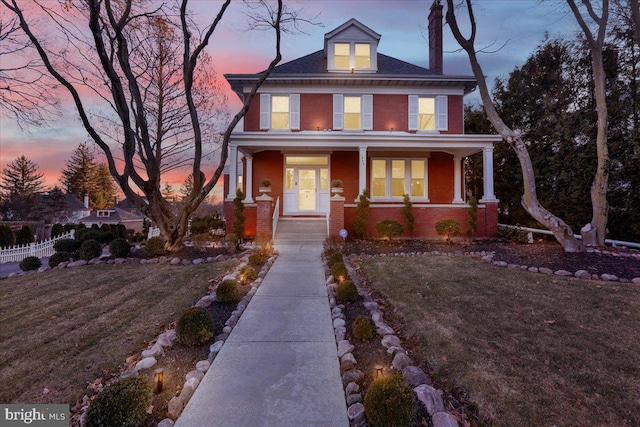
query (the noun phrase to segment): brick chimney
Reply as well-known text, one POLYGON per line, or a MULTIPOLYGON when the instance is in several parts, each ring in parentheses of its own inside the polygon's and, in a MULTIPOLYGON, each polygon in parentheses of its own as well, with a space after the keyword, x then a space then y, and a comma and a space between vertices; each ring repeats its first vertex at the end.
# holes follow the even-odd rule
POLYGON ((429 69, 439 73, 443 73, 443 27, 442 23, 443 17, 443 7, 440 2, 440 0, 434 0, 430 9, 430 13, 428 19, 429 45, 429 69))

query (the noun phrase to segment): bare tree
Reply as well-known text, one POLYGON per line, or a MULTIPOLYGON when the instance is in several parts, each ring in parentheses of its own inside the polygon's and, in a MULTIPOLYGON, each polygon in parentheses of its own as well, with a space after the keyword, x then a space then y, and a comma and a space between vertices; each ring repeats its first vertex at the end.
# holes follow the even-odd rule
POLYGON ((486 114, 496 130, 515 152, 520 164, 523 178, 524 190, 522 198, 522 205, 529 214, 546 227, 553 232, 554 236, 567 252, 575 252, 584 250, 583 244, 574 237, 572 229, 560 218, 551 213, 540 204, 537 197, 535 175, 530 157, 526 145, 519 135, 507 126, 498 113, 489 93, 482 68, 477 58, 475 49, 476 23, 471 0, 465 0, 471 28, 469 37, 465 38, 461 32, 455 14, 453 0, 447 0, 447 6, 446 21, 449 25, 456 40, 468 55, 474 75, 477 80, 479 91, 486 114))
POLYGON ((598 28, 594 35, 574 0, 566 0, 584 34, 591 52, 594 89, 596 103, 597 121, 597 134, 596 138, 597 158, 597 167, 591 189, 592 209, 591 226, 595 228, 598 244, 602 246, 605 242, 608 217, 608 204, 607 200, 608 182, 610 167, 609 153, 607 141, 608 137, 608 112, 606 98, 606 77, 603 62, 603 49, 605 41, 609 10, 609 0, 603 0, 600 17, 589 0, 582 0, 589 17, 598 28))
POLYGON ((629 0, 629 5, 631 9, 631 13, 633 25, 634 34, 636 42, 640 47, 640 6, 638 0, 629 0))
MULTIPOLYGON (((201 72, 206 55, 204 51, 231 3, 227 0, 221 6, 217 15, 200 31, 188 12, 188 0, 161 3, 126 0, 85 0, 61 2, 64 9, 55 10, 39 3, 43 13, 56 24, 70 47, 82 46, 74 52, 82 57, 81 66, 72 67, 54 61, 56 52, 51 52, 44 44, 15 0, 0 0, 3 5, 17 17, 20 26, 35 48, 49 73, 71 94, 83 125, 94 141, 105 154, 110 172, 126 196, 155 221, 167 243, 168 250, 181 248, 190 215, 211 191, 221 175, 228 156, 228 142, 233 129, 246 113, 258 89, 281 59, 281 21, 296 18, 285 9, 281 0, 277 0, 277 7, 268 9, 269 15, 264 19, 275 32, 275 53, 273 59, 245 98, 241 109, 231 120, 221 136, 218 165, 208 178, 203 170, 205 166, 207 136, 213 133, 211 128, 203 125, 201 72), (193 186, 178 213, 174 214, 170 203, 161 192, 161 178, 163 167, 164 146, 171 133, 159 124, 160 109, 168 104, 158 100, 169 95, 159 67, 172 68, 176 73, 170 82, 179 82, 172 96, 187 107, 185 118, 175 117, 182 126, 171 128, 177 133, 188 132, 193 186), (78 89, 89 81, 102 83, 97 93, 108 101, 115 114, 116 133, 105 134, 87 109, 87 101, 78 89), (173 39, 180 42, 178 68, 170 61, 173 39), (64 14, 73 12, 84 22, 80 25, 64 14), (92 79, 86 71, 93 64, 99 64, 92 79), (91 33, 82 39, 81 34, 86 24, 91 33), (149 49, 154 49, 154 58, 143 56, 149 49), (118 142, 117 151, 109 144, 118 142), (137 194, 136 189, 140 189, 144 195, 137 194)), ((260 1, 263 7, 269 5, 264 1, 260 1)))

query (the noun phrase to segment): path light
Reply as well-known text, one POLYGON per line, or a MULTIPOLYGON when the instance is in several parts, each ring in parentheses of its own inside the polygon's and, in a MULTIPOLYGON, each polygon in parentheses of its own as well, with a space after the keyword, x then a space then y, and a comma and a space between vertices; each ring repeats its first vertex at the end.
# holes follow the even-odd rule
POLYGON ((154 371, 153 386, 153 390, 155 394, 161 393, 163 389, 164 376, 164 372, 162 368, 159 368, 154 371))
POLYGON ((384 368, 383 366, 378 364, 374 366, 374 375, 375 379, 378 379, 383 377, 384 375, 384 368))

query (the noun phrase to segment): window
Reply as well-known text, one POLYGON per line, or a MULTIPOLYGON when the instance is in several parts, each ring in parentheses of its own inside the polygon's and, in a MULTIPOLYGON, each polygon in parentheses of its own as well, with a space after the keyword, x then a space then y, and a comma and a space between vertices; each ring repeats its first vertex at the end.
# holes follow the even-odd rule
POLYGON ((279 95, 260 94, 260 129, 266 130, 270 129, 279 130, 293 129, 296 130, 300 128, 300 94, 279 95))
POLYGON ((355 43, 355 69, 367 69, 371 68, 370 63, 371 63, 370 52, 371 49, 369 44, 361 44, 355 43))
POLYGON ((412 198, 423 199, 428 199, 426 183, 427 175, 427 159, 371 159, 371 197, 382 199, 399 199, 408 193, 412 198))
POLYGON ((427 96, 409 95, 409 130, 424 131, 443 131, 448 129, 448 113, 447 96, 427 96))
POLYGON ((334 64, 336 68, 343 68, 347 69, 350 68, 350 43, 335 43, 334 48, 335 53, 334 60, 334 64))
POLYGON ((341 70, 372 70, 372 57, 371 53, 372 49, 371 44, 367 43, 334 43, 333 47, 334 51, 333 60, 333 68, 341 70))
POLYGON ((373 95, 368 95, 355 96, 351 95, 347 96, 340 94, 334 94, 334 106, 333 129, 338 130, 372 130, 373 118, 373 95))

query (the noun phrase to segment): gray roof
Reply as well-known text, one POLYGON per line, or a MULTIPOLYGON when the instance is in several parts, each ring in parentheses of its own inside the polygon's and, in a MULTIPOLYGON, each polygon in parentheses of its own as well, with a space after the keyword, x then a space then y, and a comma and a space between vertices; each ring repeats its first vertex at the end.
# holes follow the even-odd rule
POLYGON ((112 208, 108 209, 103 209, 107 211, 112 211, 111 215, 107 217, 98 216, 97 213, 99 211, 94 211, 88 216, 80 219, 79 222, 94 222, 111 223, 115 223, 135 221, 141 221, 144 219, 142 216, 131 213, 119 208, 112 208))

